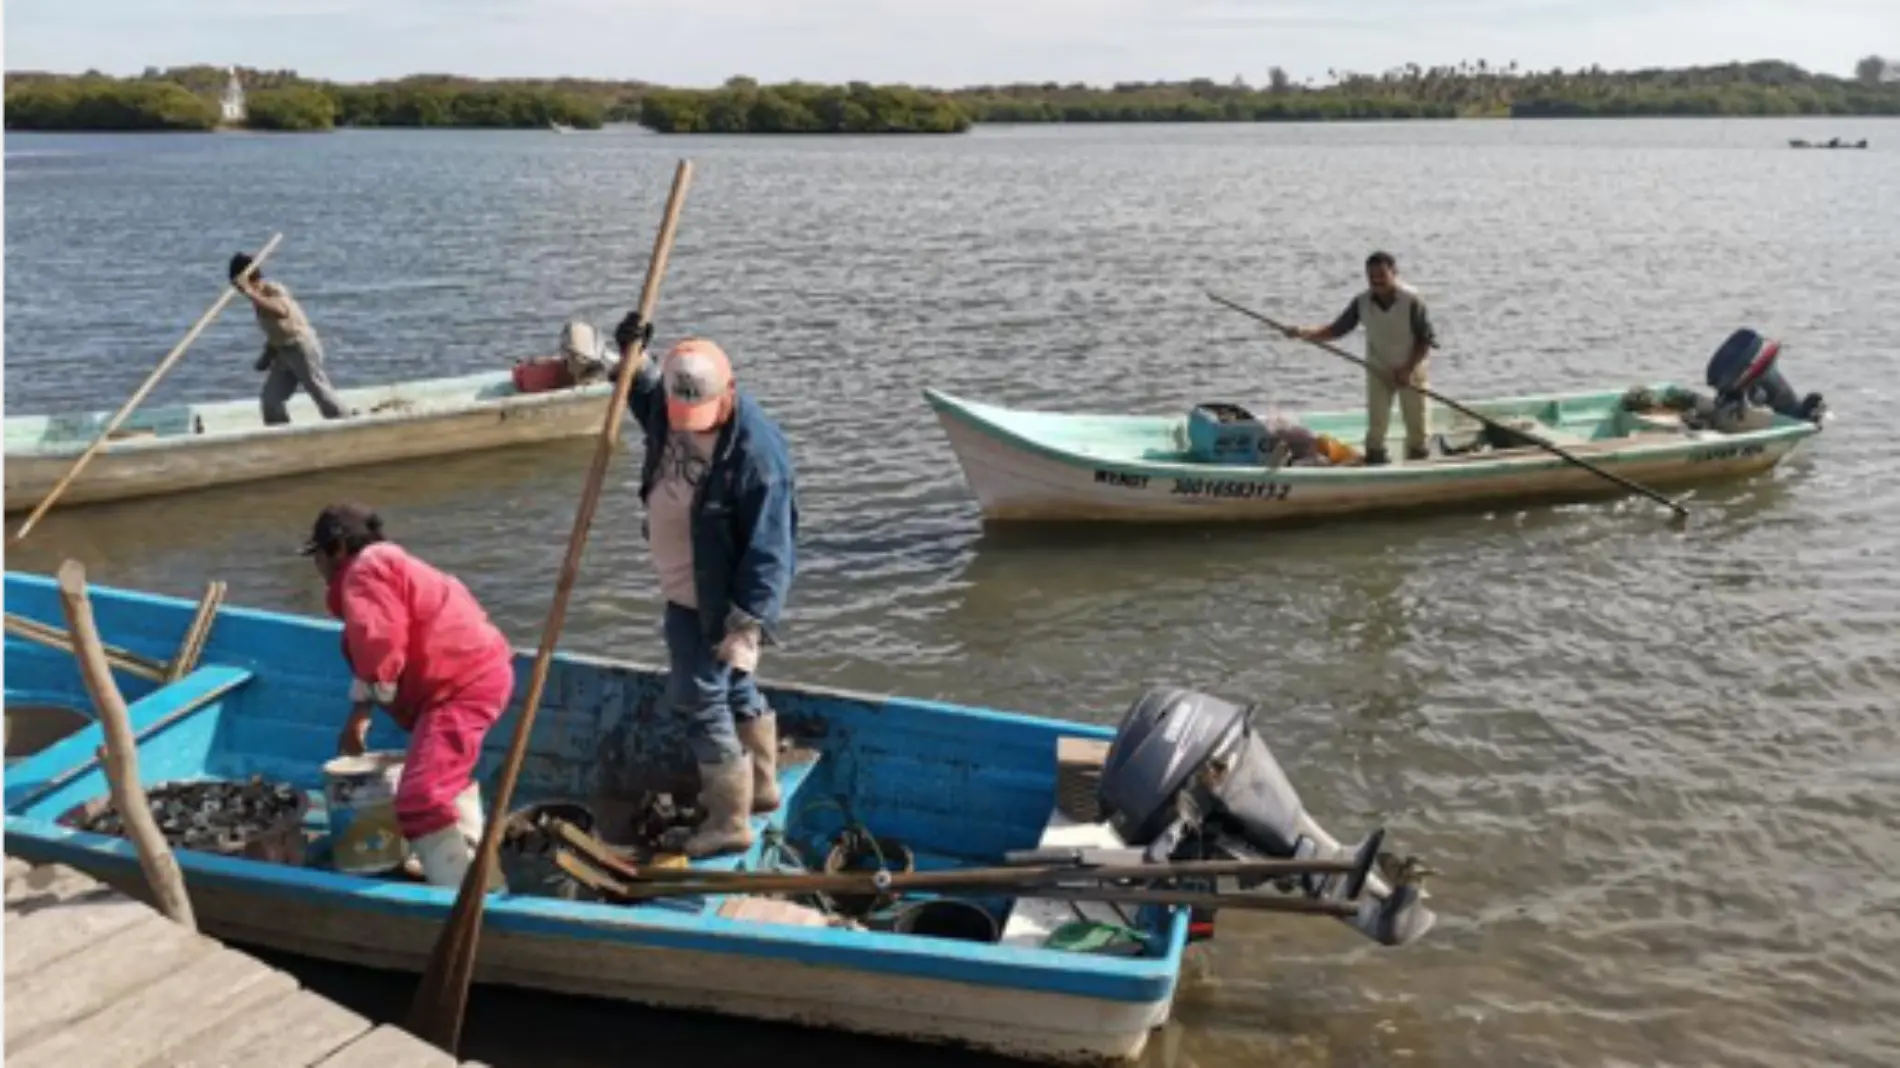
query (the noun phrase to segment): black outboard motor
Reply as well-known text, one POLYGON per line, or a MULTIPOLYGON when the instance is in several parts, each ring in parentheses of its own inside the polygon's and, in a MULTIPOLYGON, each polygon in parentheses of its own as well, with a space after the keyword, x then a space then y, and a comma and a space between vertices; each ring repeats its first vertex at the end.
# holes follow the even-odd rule
POLYGON ((1715 405, 1718 411, 1726 411, 1738 416, 1747 405, 1765 407, 1781 415, 1820 424, 1825 416, 1825 405, 1820 394, 1812 392, 1800 400, 1776 368, 1780 342, 1765 338, 1752 329, 1737 329, 1718 349, 1707 366, 1706 383, 1716 391, 1715 405))
MULTIPOLYGON (((1272 753, 1254 732, 1248 710, 1195 691, 1158 687, 1144 694, 1126 713, 1102 769, 1099 792, 1103 814, 1125 843, 1145 849, 1145 860, 1156 863, 1185 858, 1282 859, 1349 859, 1375 849, 1384 832, 1376 832, 1361 849, 1346 849, 1311 819, 1272 753)), ((1351 874, 1296 876, 1291 887, 1311 897, 1360 897, 1360 913, 1344 922, 1383 945, 1404 945, 1428 932, 1436 916, 1423 905, 1421 888, 1405 880, 1394 886, 1363 863, 1351 874)))

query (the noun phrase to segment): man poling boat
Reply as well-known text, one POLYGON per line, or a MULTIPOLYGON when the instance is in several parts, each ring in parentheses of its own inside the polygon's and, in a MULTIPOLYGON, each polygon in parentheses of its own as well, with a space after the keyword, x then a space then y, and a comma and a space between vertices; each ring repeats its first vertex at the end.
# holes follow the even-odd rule
POLYGON ((342 651, 352 670, 351 713, 339 737, 338 752, 349 757, 364 753, 374 707, 382 707, 410 736, 394 802, 397 823, 428 883, 440 886, 460 885, 484 830, 479 787, 471 777, 485 737, 508 705, 514 691, 513 653, 506 639, 463 584, 385 539, 381 518, 367 508, 340 503, 323 509, 303 550, 327 583, 327 609, 344 622, 342 651))
POLYGON ((749 818, 778 808, 776 719, 754 678, 763 645, 771 643, 795 573, 797 514, 794 471, 788 444, 779 428, 736 383, 729 358, 717 344, 703 338, 684 338, 657 365, 645 355, 651 328, 635 310, 621 321, 614 335, 624 360, 635 360, 629 409, 646 434, 639 495, 647 510, 646 532, 665 603, 663 626, 670 662, 666 695, 674 715, 682 718, 701 782, 697 805, 704 819, 692 834, 667 841, 667 848, 695 857, 746 850, 753 842, 749 818))
POLYGON ((268 373, 259 397, 264 421, 268 426, 289 423, 287 402, 299 387, 305 389, 325 419, 340 419, 352 414, 328 379, 321 342, 300 304, 282 282, 264 279, 259 271, 251 270, 253 258, 245 252, 233 254, 229 264, 230 283, 252 303, 259 327, 265 335, 265 347, 253 369, 268 373))
POLYGON ((1386 464, 1389 419, 1395 393, 1405 428, 1406 460, 1428 459, 1429 414, 1422 389, 1427 386, 1430 350, 1436 346, 1436 335, 1425 300, 1413 288, 1399 281, 1395 257, 1385 251, 1375 251, 1364 261, 1368 288, 1354 297, 1331 323, 1317 327, 1285 327, 1286 336, 1309 341, 1331 341, 1342 337, 1361 327, 1365 329, 1367 426, 1363 461, 1369 465, 1386 464), (1405 389, 1408 384, 1421 389, 1405 389))

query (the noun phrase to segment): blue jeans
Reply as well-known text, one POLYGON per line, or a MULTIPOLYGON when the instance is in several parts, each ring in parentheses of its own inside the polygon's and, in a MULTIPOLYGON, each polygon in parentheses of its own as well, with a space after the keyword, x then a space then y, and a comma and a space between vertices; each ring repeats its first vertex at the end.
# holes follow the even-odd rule
POLYGON ((739 759, 745 753, 736 733, 736 720, 754 718, 764 713, 765 701, 750 673, 736 671, 716 658, 714 645, 705 640, 697 612, 668 601, 665 610, 663 626, 670 662, 666 694, 671 713, 685 722, 688 743, 697 762, 705 766, 739 759))

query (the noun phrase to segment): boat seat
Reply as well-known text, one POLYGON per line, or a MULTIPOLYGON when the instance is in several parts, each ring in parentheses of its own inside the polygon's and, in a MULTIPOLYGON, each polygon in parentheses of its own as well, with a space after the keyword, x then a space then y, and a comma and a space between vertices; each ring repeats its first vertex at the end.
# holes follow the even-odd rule
MULTIPOLYGON (((250 670, 229 665, 211 664, 198 667, 180 679, 152 691, 127 705, 127 717, 135 743, 139 745, 162 730, 177 729, 186 721, 211 716, 223 699, 256 679, 250 670)), ((104 728, 95 720, 9 768, 5 785, 6 812, 19 815, 76 778, 99 770, 98 754, 104 743, 104 728)))
MULTIPOLYGON (((1118 925, 1128 922, 1111 905, 1094 902, 1076 902, 1018 897, 1011 908, 998 944, 1023 948, 1041 948, 1048 937, 1059 926, 1077 918, 1118 925)), ((1117 849, 1127 846, 1107 822, 1085 823, 1068 818, 1058 807, 1052 807, 1050 817, 1038 842, 1038 848, 1060 848, 1071 847, 1117 849)))

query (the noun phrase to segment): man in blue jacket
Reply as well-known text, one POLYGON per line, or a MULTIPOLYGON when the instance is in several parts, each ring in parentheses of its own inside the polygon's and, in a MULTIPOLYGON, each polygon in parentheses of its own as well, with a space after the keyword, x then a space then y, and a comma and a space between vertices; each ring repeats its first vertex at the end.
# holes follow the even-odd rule
POLYGON ((665 603, 664 631, 670 657, 668 696, 673 713, 684 717, 701 784, 698 806, 704 821, 685 838, 666 845, 693 857, 746 850, 751 844, 750 816, 778 807, 776 722, 753 678, 763 644, 776 644, 778 625, 794 575, 797 516, 793 462, 781 429, 736 384, 728 356, 712 341, 691 337, 678 342, 657 364, 644 353, 652 332, 635 311, 623 318, 614 335, 624 361, 643 343, 630 392, 630 412, 644 431, 645 447, 639 494, 647 510, 646 533, 665 603))

